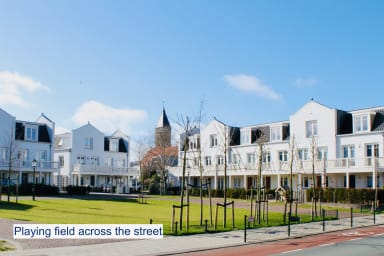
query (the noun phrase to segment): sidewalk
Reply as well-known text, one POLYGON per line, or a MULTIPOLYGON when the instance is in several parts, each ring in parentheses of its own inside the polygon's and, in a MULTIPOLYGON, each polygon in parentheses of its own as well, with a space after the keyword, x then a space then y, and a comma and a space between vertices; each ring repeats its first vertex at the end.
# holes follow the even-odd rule
MULTIPOLYGON (((16 241, 17 251, 0 253, 0 256, 11 255, 26 255, 30 256, 37 255, 41 256, 44 255, 60 256, 77 255, 91 256, 100 255, 117 256, 126 255, 170 255, 185 252, 244 245, 244 230, 221 233, 184 236, 167 236, 160 240, 129 240, 118 242, 114 242, 99 244, 94 244, 38 249, 23 249, 18 245, 16 240, 9 241, 14 244, 16 241)), ((257 243, 269 241, 274 241, 288 238, 288 229, 286 225, 277 227, 254 229, 247 230, 247 243, 257 243)), ((291 238, 323 233, 323 229, 322 222, 310 223, 291 225, 291 238)), ((325 232, 350 229, 351 225, 351 219, 340 219, 342 220, 330 221, 326 221, 325 232)), ((367 216, 363 217, 357 217, 353 219, 353 228, 373 225, 373 216, 367 216)), ((384 224, 384 215, 376 215, 376 224, 384 224)), ((41 240, 45 243, 49 243, 49 240, 41 240)))

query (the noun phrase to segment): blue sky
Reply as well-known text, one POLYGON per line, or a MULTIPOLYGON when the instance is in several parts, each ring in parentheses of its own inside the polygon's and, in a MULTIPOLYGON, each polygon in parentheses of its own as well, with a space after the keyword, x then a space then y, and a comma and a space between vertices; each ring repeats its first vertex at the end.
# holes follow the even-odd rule
POLYGON ((231 125, 242 126, 285 120, 312 98, 330 107, 347 110, 383 106, 384 28, 384 1, 345 0, 279 1, 180 0, 102 1, 71 0, 41 1, 0 0, 0 107, 21 120, 34 120, 42 111, 55 122, 59 131, 74 129, 89 121, 107 134, 119 128, 134 139, 152 133, 160 115, 163 101, 171 122, 176 120, 178 114, 195 116, 199 109, 200 101, 204 101, 204 122, 209 122, 214 116, 231 125))

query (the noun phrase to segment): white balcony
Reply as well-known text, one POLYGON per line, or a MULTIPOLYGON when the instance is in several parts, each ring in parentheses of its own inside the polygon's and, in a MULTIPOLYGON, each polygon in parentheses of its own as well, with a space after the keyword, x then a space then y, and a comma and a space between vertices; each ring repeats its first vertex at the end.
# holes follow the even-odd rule
MULTIPOLYGON (((9 169, 11 166, 12 171, 33 171, 32 162, 33 161, 12 160, 11 162, 6 159, 2 159, 4 160, 0 160, 0 170, 4 171, 9 169)), ((43 172, 52 172, 57 170, 58 168, 58 163, 56 162, 41 161, 37 161, 36 171, 43 172)))
POLYGON ((105 166, 87 165, 78 164, 74 164, 73 169, 73 174, 88 175, 96 175, 117 176, 124 176, 133 175, 128 172, 130 168, 126 167, 105 166))

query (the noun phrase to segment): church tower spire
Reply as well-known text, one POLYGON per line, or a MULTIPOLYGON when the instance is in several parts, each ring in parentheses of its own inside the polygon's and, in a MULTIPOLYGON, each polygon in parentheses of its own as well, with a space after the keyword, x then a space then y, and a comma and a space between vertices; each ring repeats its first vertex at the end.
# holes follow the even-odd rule
POLYGON ((155 132, 155 146, 158 147, 167 147, 171 146, 171 128, 165 109, 163 105, 163 109, 158 122, 157 125, 155 132))

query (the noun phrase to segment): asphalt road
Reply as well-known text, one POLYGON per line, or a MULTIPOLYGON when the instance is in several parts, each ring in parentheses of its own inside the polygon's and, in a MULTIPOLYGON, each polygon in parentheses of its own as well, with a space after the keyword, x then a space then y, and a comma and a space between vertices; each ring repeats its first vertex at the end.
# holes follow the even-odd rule
POLYGON ((384 226, 372 226, 374 227, 361 228, 322 234, 299 238, 291 239, 286 239, 279 241, 248 245, 235 247, 181 254, 184 256, 230 256, 235 255, 248 256, 264 256, 268 255, 291 256, 321 256, 328 255, 369 256, 384 255, 384 226))
POLYGON ((305 256, 309 255, 313 256, 336 255, 361 256, 380 256, 384 255, 384 234, 380 234, 367 237, 361 238, 355 238, 351 240, 339 243, 333 243, 332 241, 328 244, 307 249, 301 249, 294 251, 277 254, 275 256, 279 255, 290 256, 305 256))

